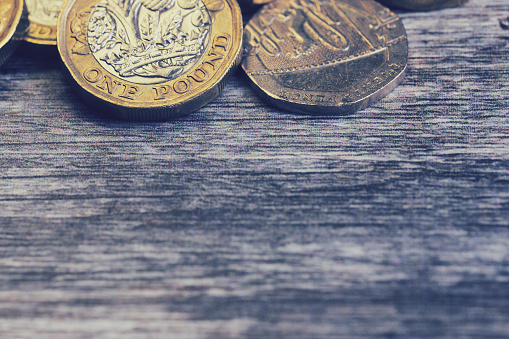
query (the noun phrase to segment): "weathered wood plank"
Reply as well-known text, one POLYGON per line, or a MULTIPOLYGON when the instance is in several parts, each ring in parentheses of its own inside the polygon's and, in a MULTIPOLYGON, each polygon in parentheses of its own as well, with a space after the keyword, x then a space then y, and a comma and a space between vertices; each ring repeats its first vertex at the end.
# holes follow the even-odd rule
POLYGON ((464 7, 428 13, 399 12, 409 33, 410 61, 406 81, 384 100, 363 111, 341 118, 317 118, 288 114, 267 106, 253 95, 239 72, 216 101, 186 118, 165 123, 132 123, 109 120, 94 114, 66 83, 54 52, 36 53, 27 45, 0 69, 0 332, 4 338, 336 338, 340 337, 449 338, 509 337, 509 257, 509 34, 500 27, 498 19, 509 15, 507 0, 472 0, 464 7))

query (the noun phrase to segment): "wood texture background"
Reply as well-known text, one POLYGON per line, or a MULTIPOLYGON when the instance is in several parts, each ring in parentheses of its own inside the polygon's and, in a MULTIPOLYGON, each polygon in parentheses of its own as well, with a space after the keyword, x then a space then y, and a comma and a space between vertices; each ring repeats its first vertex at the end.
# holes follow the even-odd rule
POLYGON ((409 72, 404 83, 378 104, 346 117, 327 118, 293 115, 268 107, 253 95, 239 71, 216 101, 183 119, 162 123, 132 123, 103 119, 78 98, 63 77, 56 54, 24 45, 0 70, 0 338, 207 338, 509 338, 509 31, 502 30, 497 19, 509 16, 508 0, 472 0, 462 8, 425 13, 399 12, 407 29, 410 48, 409 72))

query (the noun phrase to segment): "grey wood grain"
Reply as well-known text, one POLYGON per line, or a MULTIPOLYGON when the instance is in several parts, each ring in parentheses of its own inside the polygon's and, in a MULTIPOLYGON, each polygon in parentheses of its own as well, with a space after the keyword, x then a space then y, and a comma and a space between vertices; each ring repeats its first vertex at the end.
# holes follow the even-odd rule
POLYGON ((404 83, 385 99, 363 111, 342 118, 320 118, 290 114, 268 107, 253 95, 239 72, 216 101, 187 117, 166 123, 132 123, 105 119, 77 97, 62 74, 56 52, 25 45, 0 70, 0 338, 509 338, 509 33, 501 29, 498 19, 509 16, 509 3, 505 0, 471 0, 465 7, 426 13, 399 12, 407 29, 410 47, 409 71, 404 83))

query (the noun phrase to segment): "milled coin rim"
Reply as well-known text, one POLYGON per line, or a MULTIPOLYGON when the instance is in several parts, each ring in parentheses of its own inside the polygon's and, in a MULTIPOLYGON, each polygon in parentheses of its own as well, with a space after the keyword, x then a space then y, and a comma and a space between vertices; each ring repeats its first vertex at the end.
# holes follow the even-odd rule
MULTIPOLYGON (((133 119, 133 115, 142 115, 138 120, 152 120, 151 112, 158 120, 162 120, 161 116, 166 114, 170 118, 186 115, 202 107, 217 97, 236 68, 240 63, 242 58, 243 28, 241 10, 236 0, 223 0, 230 8, 232 19, 232 47, 225 55, 224 60, 211 78, 206 81, 207 87, 199 86, 188 91, 183 100, 162 100, 158 102, 130 102, 111 96, 107 96, 77 76, 81 74, 71 61, 65 44, 67 31, 62 27, 67 27, 69 14, 73 6, 78 0, 67 0, 64 4, 58 18, 57 27, 57 46, 63 63, 72 79, 80 89, 104 103, 108 107, 124 112, 120 115, 128 116, 128 119, 133 119)), ((157 85, 163 85, 174 82, 177 78, 157 85)), ((196 65, 187 73, 199 67, 199 60, 196 65)), ((148 86, 130 82, 138 86, 148 86)))

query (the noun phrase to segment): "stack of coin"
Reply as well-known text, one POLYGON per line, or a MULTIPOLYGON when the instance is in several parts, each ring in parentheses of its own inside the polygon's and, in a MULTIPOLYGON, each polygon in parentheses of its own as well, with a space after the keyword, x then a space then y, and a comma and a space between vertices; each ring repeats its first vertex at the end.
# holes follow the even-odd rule
MULTIPOLYGON (((0 4, 0 65, 13 52, 15 44, 22 37, 30 43, 41 45, 56 45, 71 80, 83 97, 103 113, 130 120, 167 120, 187 114, 205 105, 218 96, 229 77, 240 63, 244 48, 242 66, 255 92, 272 105, 294 113, 340 115, 364 108, 388 94, 402 81, 407 66, 408 48, 406 32, 398 16, 380 4, 371 0, 248 0, 240 0, 244 11, 270 1, 255 14, 243 30, 241 10, 236 0, 69 0, 64 4, 64 0, 25 0, 29 25, 28 30, 22 21, 23 0, 3 0, 0 4)), ((456 6, 468 0, 378 0, 382 4, 414 10, 428 10, 456 6)))

